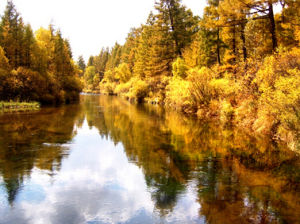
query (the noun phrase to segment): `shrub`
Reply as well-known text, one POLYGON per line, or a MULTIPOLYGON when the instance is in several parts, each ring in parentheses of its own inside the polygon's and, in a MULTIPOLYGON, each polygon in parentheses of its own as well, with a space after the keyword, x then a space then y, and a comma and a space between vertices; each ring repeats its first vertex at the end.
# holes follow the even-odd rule
POLYGON ((188 72, 188 81, 190 81, 190 91, 192 98, 194 102, 197 106, 204 105, 208 106, 210 101, 213 97, 213 90, 210 84, 210 82, 214 77, 211 70, 205 67, 200 68, 202 69, 193 68, 195 69, 190 69, 188 72))
POLYGON ((291 131, 296 133, 300 131, 300 49, 295 50, 288 52, 281 52, 277 55, 266 58, 262 67, 258 72, 255 80, 253 81, 257 84, 259 91, 259 97, 258 118, 254 125, 254 129, 259 132, 281 135, 281 133, 285 133, 291 131))
POLYGON ((194 106, 192 99, 190 88, 190 82, 183 79, 174 77, 169 83, 169 84, 166 88, 166 97, 165 101, 166 105, 180 109, 183 111, 194 106))
POLYGON ((115 73, 113 71, 109 70, 105 72, 104 75, 103 80, 109 82, 114 82, 115 80, 115 73))
POLYGON ((235 110, 235 115, 234 120, 236 124, 237 125, 242 128, 247 130, 251 130, 254 123, 257 118, 257 100, 252 97, 254 96, 249 96, 251 97, 243 98, 241 101, 238 105, 235 110))
POLYGON ((85 71, 84 75, 84 79, 87 86, 88 85, 92 86, 93 84, 93 80, 96 73, 96 69, 95 66, 88 66, 85 71))
POLYGON ((100 85, 100 91, 103 93, 110 95, 114 95, 115 93, 116 83, 112 82, 101 82, 100 85))
POLYGON ((225 100, 223 101, 222 101, 220 105, 221 105, 220 108, 220 118, 221 122, 226 123, 230 122, 231 121, 232 121, 234 114, 234 109, 231 104, 231 103, 225 100))
POLYGON ((125 83, 120 83, 120 84, 116 86, 115 91, 115 93, 122 96, 123 95, 127 94, 132 86, 132 82, 130 81, 125 83))
POLYGON ((115 75, 116 79, 118 79, 121 83, 125 83, 129 81, 132 75, 128 65, 129 64, 124 63, 120 64, 116 69, 115 67, 115 75))
POLYGON ((213 78, 209 83, 209 84, 211 88, 211 93, 214 98, 226 99, 233 100, 237 94, 240 88, 239 87, 239 86, 234 80, 230 79, 229 75, 222 78, 213 78))
POLYGON ((37 101, 45 92, 45 90, 46 89, 42 88, 46 86, 46 81, 44 77, 42 76, 37 72, 27 68, 23 67, 19 67, 15 72, 14 70, 12 75, 13 79, 13 82, 17 84, 11 89, 14 89, 15 97, 19 98, 21 100, 33 100, 37 101))
POLYGON ((102 80, 99 85, 100 92, 103 93, 111 95, 115 94, 115 89, 117 85, 115 81, 115 73, 113 71, 109 70, 104 73, 104 76, 102 80))
POLYGON ((174 77, 176 77, 185 78, 187 75, 188 68, 185 62, 182 58, 179 57, 173 62, 172 67, 172 72, 174 77))
POLYGON ((148 94, 148 85, 145 81, 138 79, 133 79, 132 82, 134 82, 134 85, 131 87, 129 92, 127 96, 131 99, 136 100, 134 101, 140 102, 144 100, 144 99, 148 94))

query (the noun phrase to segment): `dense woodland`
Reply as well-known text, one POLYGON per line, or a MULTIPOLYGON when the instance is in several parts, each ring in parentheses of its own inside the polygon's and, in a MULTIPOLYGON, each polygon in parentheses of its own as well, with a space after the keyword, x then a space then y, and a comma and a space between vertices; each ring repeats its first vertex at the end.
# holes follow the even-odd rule
POLYGON ((50 25, 48 29, 41 28, 33 34, 30 24, 24 24, 22 18, 17 11, 12 1, 8 1, 5 12, 0 21, 0 100, 37 101, 44 103, 59 103, 72 101, 77 99, 82 88, 80 80, 77 76, 79 70, 72 60, 72 55, 69 41, 63 38, 61 32, 50 25))
POLYGON ((252 133, 267 135, 288 142, 291 148, 299 148, 300 118, 300 2, 296 0, 208 0, 202 17, 197 17, 178 0, 159 0, 154 4, 155 10, 149 14, 146 23, 130 31, 125 43, 121 45, 117 43, 111 48, 103 48, 97 56, 91 56, 86 65, 82 57, 74 64, 69 41, 63 38, 61 32, 50 25, 48 29, 41 28, 34 33, 29 25, 24 23, 12 2, 8 1, 6 9, 0 21, 0 100, 38 101, 44 103, 68 102, 78 98, 78 94, 84 84, 84 91, 120 95, 132 101, 140 102, 144 101, 156 104, 162 104, 187 113, 196 114, 201 118, 217 118, 224 124, 233 124, 252 133), (277 13, 273 12, 275 7, 282 9, 277 13))
POLYGON ((234 124, 253 133, 269 135, 275 139, 280 139, 289 143, 292 148, 299 148, 300 117, 300 1, 294 0, 208 0, 202 18, 197 17, 178 0, 160 0, 155 3, 155 11, 151 12, 145 24, 131 30, 124 45, 117 44, 112 48, 103 48, 97 56, 91 56, 86 66, 81 56, 78 62, 86 92, 98 92, 123 96, 130 100, 139 102, 144 101, 157 104, 163 104, 187 113, 197 114, 201 118, 214 118, 219 119, 225 124, 234 124), (274 7, 282 9, 275 15, 274 7))

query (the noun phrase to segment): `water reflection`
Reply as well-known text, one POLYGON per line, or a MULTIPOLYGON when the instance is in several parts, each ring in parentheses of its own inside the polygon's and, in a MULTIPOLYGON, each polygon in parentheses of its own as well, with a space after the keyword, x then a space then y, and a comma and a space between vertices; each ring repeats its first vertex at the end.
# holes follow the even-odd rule
POLYGON ((118 98, 102 96, 82 96, 81 104, 55 108, 46 108, 38 112, 0 115, 0 223, 295 223, 300 222, 300 171, 299 156, 279 145, 274 145, 264 139, 253 139, 229 127, 223 127, 179 115, 173 112, 166 112, 160 107, 132 105, 128 102, 118 98))
POLYGON ((9 204, 12 204, 25 179, 30 178, 31 172, 34 167, 47 171, 49 175, 53 175, 60 170, 61 163, 64 156, 68 154, 69 147, 66 143, 72 139, 76 133, 74 125, 78 120, 78 115, 80 112, 80 105, 73 105, 73 106, 58 108, 51 108, 45 109, 40 112, 15 114, 5 114, 0 117, 0 172, 7 192, 9 204))

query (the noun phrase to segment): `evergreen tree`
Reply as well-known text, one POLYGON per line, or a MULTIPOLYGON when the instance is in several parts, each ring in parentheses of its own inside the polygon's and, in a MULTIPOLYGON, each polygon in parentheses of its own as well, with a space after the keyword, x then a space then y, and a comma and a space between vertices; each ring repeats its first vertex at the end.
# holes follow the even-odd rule
POLYGON ((133 71, 133 69, 135 62, 135 57, 137 53, 138 44, 138 40, 141 34, 142 30, 143 29, 140 28, 136 29, 131 29, 126 39, 126 41, 122 49, 121 61, 128 64, 130 70, 133 71))
POLYGON ((108 58, 106 65, 106 69, 108 70, 112 70, 116 67, 121 63, 121 56, 122 50, 122 46, 116 42, 114 46, 111 50, 111 52, 108 58))
POLYGON ((99 75, 100 80, 102 80, 104 76, 106 65, 110 56, 110 53, 108 48, 102 48, 100 54, 98 56, 94 57, 94 64, 96 71, 99 75))
POLYGON ((202 27, 206 28, 207 32, 205 33, 209 36, 208 40, 210 41, 209 45, 214 46, 214 47, 210 53, 214 58, 213 61, 216 61, 220 66, 221 62, 221 50, 224 46, 224 44, 220 36, 221 29, 219 25, 220 16, 218 10, 220 0, 207 0, 208 6, 204 9, 204 13, 203 18, 201 25, 202 27))
POLYGON ((247 15, 253 20, 266 19, 268 22, 268 29, 270 33, 271 37, 272 45, 272 51, 275 51, 278 46, 278 43, 276 31, 276 26, 274 12, 273 5, 277 3, 278 3, 279 0, 259 0, 261 1, 251 0, 246 1, 242 0, 238 0, 247 8, 247 15))
POLYGON ((24 25, 22 19, 19 14, 16 10, 15 5, 11 2, 13 1, 8 1, 7 4, 0 26, 0 44, 3 48, 6 54, 6 56, 9 60, 14 69, 21 65, 24 60, 23 56, 22 51, 24 32, 24 25))
POLYGON ((9 100, 13 99, 24 100, 34 100, 48 103, 69 101, 78 98, 78 94, 81 90, 81 85, 75 75, 75 65, 73 65, 71 48, 68 40, 63 39, 62 35, 59 30, 55 31, 52 25, 48 30, 42 28, 37 31, 35 37, 30 25, 24 25, 21 17, 13 5, 12 1, 8 1, 6 9, 0 23, 0 81, 0 96, 1 100, 9 100))
POLYGON ((191 38, 195 31, 197 20, 197 18, 193 16, 191 10, 187 10, 186 7, 181 4, 181 0, 161 0, 155 7, 158 12, 157 17, 159 21, 171 31, 171 37, 174 42, 175 46, 175 51, 177 55, 181 57, 183 48, 191 42, 191 38))
POLYGON ((94 66, 94 56, 90 56, 88 60, 88 62, 87 66, 94 66))
POLYGON ((81 75, 83 75, 85 71, 86 65, 82 55, 80 55, 78 59, 77 64, 79 68, 82 72, 81 75))

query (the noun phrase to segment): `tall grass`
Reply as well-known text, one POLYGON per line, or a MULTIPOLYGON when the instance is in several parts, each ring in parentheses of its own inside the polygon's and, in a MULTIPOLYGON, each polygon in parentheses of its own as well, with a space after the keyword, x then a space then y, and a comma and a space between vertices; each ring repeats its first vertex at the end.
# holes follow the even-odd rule
POLYGON ((8 101, 10 102, 4 101, 0 101, 0 112, 6 112, 15 111, 13 112, 20 111, 24 111, 39 110, 40 108, 40 103, 36 102, 24 102, 8 101))

